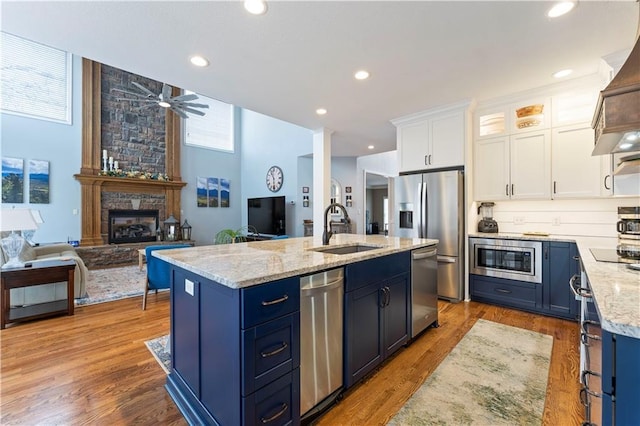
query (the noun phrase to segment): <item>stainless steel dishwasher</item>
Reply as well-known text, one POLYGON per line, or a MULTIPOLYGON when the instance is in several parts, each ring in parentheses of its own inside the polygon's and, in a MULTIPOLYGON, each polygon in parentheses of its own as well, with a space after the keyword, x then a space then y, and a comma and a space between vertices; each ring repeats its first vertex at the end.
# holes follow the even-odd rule
POLYGON ((301 277, 300 322, 301 353, 300 364, 300 412, 303 418, 313 418, 331 405, 341 393, 343 385, 343 316, 344 272, 343 267, 308 276, 301 277))
POLYGON ((411 337, 414 338, 427 327, 432 324, 438 327, 438 276, 437 249, 435 245, 412 251, 411 274, 411 298, 412 322, 411 337))

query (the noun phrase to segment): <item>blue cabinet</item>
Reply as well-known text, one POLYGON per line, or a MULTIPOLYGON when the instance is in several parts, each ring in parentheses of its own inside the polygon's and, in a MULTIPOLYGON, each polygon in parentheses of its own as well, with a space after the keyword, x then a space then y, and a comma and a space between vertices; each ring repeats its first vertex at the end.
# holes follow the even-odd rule
POLYGON ((561 242, 556 242, 553 241, 543 244, 543 250, 547 256, 543 270, 544 300, 544 313, 550 315, 573 320, 579 319, 579 304, 569 286, 569 281, 573 275, 579 273, 579 265, 577 248, 575 243, 561 242))
POLYGON ((345 317, 345 388, 351 387, 408 341, 410 320, 409 297, 410 292, 409 285, 410 253, 406 252, 372 260, 355 263, 346 266, 345 317))
POLYGON ((300 351, 299 308, 299 279, 292 278, 243 289, 232 289, 177 267, 172 267, 172 370, 167 380, 167 389, 183 414, 191 424, 249 425, 260 424, 280 425, 299 424, 300 419, 299 374, 300 351))
POLYGON ((640 424, 640 393, 637 386, 640 382, 640 339, 615 334, 602 329, 602 390, 603 394, 602 421, 602 426, 619 425, 623 426, 640 424))
POLYGON ((545 315, 558 317, 573 320, 577 320, 579 316, 579 304, 569 286, 569 281, 574 274, 578 273, 579 269, 578 253, 575 243, 546 241, 542 244, 543 250, 540 259, 535 259, 536 262, 542 262, 542 284, 470 274, 469 278, 470 292, 472 300, 520 309, 545 315))

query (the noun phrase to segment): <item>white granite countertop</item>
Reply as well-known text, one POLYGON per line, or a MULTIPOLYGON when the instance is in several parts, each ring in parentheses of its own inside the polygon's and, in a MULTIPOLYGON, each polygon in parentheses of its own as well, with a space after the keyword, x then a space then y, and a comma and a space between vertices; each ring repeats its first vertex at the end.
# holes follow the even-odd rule
POLYGON ((468 237, 495 238, 530 240, 576 242, 586 276, 590 285, 597 310, 600 317, 602 328, 610 332, 635 338, 640 338, 640 271, 630 269, 626 264, 596 261, 591 252, 590 248, 598 248, 615 249, 618 243, 618 238, 566 236, 558 235, 540 236, 509 234, 472 233, 468 237))
POLYGON ((154 251, 152 255, 170 263, 231 288, 241 288, 290 277, 304 275, 356 262, 437 244, 439 240, 388 237, 380 235, 337 234, 332 236, 329 246, 337 246, 361 244, 381 246, 377 249, 356 253, 339 255, 312 251, 311 248, 323 247, 321 237, 294 238, 222 245, 211 245, 188 248, 154 251))

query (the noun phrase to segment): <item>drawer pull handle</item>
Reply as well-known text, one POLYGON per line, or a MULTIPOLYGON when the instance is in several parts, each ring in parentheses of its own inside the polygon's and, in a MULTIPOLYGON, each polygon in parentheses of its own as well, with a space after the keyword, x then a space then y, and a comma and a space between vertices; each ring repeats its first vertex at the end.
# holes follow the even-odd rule
POLYGON ((263 358, 265 358, 276 355, 284 350, 288 347, 288 344, 286 342, 282 342, 282 346, 270 352, 261 352, 262 359, 263 358))
POLYGON ((283 297, 270 301, 262 301, 262 306, 268 306, 284 302, 287 300, 288 300, 288 295, 285 294, 283 297))
POLYGON ((288 407, 287 403, 283 403, 281 409, 276 413, 270 417, 266 418, 262 417, 260 421, 264 424, 266 424, 275 420, 281 416, 287 411, 288 407))
POLYGON ((495 290, 498 292, 508 294, 512 293, 512 291, 504 289, 496 288, 495 290))

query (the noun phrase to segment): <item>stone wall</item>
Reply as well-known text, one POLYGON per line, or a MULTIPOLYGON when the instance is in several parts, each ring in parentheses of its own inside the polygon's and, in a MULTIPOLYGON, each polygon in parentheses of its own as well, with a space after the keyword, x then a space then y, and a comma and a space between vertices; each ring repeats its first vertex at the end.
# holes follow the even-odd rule
POLYGON ((88 269, 98 269, 131 265, 139 263, 139 250, 151 245, 159 245, 183 243, 194 245, 192 241, 167 241, 165 242, 152 242, 125 244, 121 245, 115 244, 96 246, 77 247, 76 251, 78 255, 83 261, 88 269))
POLYGON ((102 150, 107 150, 109 155, 119 162, 119 168, 125 171, 138 171, 156 173, 165 173, 166 134, 165 127, 166 110, 154 103, 136 101, 138 97, 117 91, 112 89, 117 89, 133 93, 142 93, 139 89, 130 83, 134 81, 149 89, 152 93, 160 93, 162 89, 162 83, 102 64, 101 69, 101 136, 102 150), (126 98, 132 101, 121 100, 126 98))

